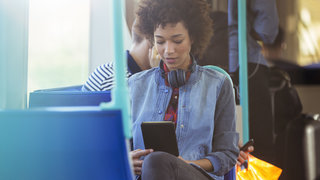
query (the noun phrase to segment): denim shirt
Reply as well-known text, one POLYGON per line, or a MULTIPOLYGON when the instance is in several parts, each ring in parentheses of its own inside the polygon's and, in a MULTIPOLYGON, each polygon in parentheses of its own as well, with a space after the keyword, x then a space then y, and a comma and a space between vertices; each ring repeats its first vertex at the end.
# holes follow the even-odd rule
MULTIPOLYGON (((209 173, 212 177, 222 176, 228 172, 235 164, 239 151, 238 146, 238 134, 235 130, 235 105, 233 88, 229 79, 223 74, 215 70, 205 68, 197 65, 186 84, 179 88, 179 95, 178 112, 176 130, 176 135, 178 146, 180 156, 187 160, 197 160, 206 158, 211 161, 214 171, 209 173)), ((133 143, 134 149, 145 149, 140 126, 143 121, 163 121, 166 110, 172 93, 172 89, 165 85, 164 79, 161 75, 161 69, 159 67, 141 72, 134 75, 129 78, 129 87, 131 98, 131 112, 133 123, 133 143)))
MULTIPOLYGON (((248 0, 247 7, 247 38, 248 62, 260 64, 267 66, 267 61, 263 56, 261 52, 261 47, 258 43, 256 39, 254 39, 252 35, 252 30, 258 35, 262 42, 268 44, 272 44, 278 33, 279 20, 276 5, 276 0, 248 0)), ((239 66, 238 55, 238 8, 237 4, 238 0, 228 0, 228 14, 229 44, 229 72, 235 72, 239 66)))

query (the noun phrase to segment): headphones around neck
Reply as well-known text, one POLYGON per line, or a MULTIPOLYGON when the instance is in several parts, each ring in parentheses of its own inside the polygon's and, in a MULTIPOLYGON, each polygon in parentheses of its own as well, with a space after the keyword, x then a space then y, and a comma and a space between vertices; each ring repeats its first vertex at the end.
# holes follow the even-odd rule
MULTIPOLYGON (((167 79, 170 86, 170 87, 174 88, 178 88, 186 84, 186 75, 189 70, 191 73, 194 72, 196 66, 196 62, 192 56, 192 63, 189 67, 188 71, 185 71, 181 69, 173 70, 167 73, 167 79)), ((161 59, 160 64, 161 74, 164 79, 166 78, 166 74, 164 70, 164 63, 161 59)))

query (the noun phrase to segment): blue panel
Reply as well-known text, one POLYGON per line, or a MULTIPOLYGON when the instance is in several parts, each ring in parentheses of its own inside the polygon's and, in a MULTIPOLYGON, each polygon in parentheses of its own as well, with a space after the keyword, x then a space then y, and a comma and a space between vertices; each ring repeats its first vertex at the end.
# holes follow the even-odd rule
POLYGON ((85 92, 81 92, 81 87, 77 86, 73 86, 71 87, 61 88, 42 90, 40 90, 30 93, 29 100, 29 108, 43 107, 62 106, 98 106, 102 102, 107 102, 111 101, 111 95, 110 91, 105 91, 85 92))
POLYGON ((122 126, 121 111, 101 111, 96 108, 90 110, 71 108, 72 109, 56 110, 0 111, 0 179, 132 179, 131 177, 124 134, 122 126))

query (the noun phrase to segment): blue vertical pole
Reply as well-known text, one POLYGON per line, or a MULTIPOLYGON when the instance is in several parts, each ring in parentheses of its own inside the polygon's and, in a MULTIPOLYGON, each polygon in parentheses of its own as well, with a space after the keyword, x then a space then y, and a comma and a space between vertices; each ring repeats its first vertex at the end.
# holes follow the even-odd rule
POLYGON ((7 62, 6 58, 7 46, 6 47, 7 38, 6 40, 7 34, 7 28, 5 28, 6 26, 7 21, 7 17, 3 3, 3 2, 0 1, 0 81, 1 79, 0 88, 0 109, 2 109, 6 108, 7 100, 7 82, 6 84, 7 76, 7 62))
POLYGON ((242 112, 243 132, 243 142, 247 142, 249 139, 249 123, 248 96, 248 80, 247 59, 247 39, 246 10, 246 0, 238 0, 238 22, 239 36, 238 34, 239 42, 239 66, 240 70, 239 74, 240 84, 240 104, 242 108, 242 112))
POLYGON ((0 109, 22 109, 26 107, 27 93, 28 48, 28 30, 29 0, 0 0, 0 83, 0 109))
POLYGON ((113 21, 114 43, 114 52, 115 56, 114 67, 116 76, 115 77, 115 86, 112 90, 112 102, 107 104, 104 103, 100 105, 102 109, 109 108, 117 109, 121 109, 124 129, 125 137, 129 139, 132 137, 131 132, 131 122, 130 118, 129 99, 129 93, 126 79, 127 65, 126 57, 124 49, 123 38, 123 23, 124 15, 123 11, 124 7, 123 4, 123 0, 113 0, 113 21))

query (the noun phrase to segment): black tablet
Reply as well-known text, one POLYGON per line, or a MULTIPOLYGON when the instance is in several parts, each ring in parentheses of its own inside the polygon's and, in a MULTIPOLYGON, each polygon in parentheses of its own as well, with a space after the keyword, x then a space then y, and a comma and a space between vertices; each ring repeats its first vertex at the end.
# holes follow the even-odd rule
POLYGON ((155 151, 161 151, 169 153, 176 156, 179 156, 179 154, 176 137, 174 123, 170 121, 155 121, 153 122, 143 122, 141 125, 145 148, 148 149, 152 149, 155 151))

